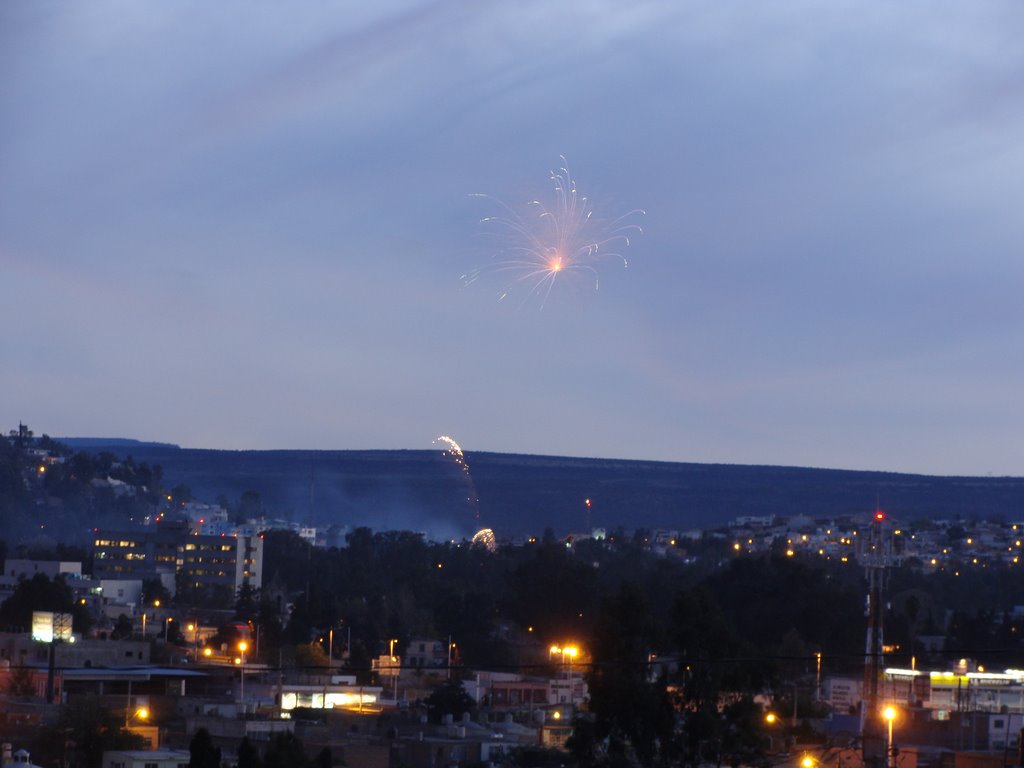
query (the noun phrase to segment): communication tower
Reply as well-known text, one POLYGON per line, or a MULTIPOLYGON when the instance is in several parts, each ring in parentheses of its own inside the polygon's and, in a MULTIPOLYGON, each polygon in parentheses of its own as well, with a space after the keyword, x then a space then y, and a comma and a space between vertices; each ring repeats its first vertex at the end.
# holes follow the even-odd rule
POLYGON ((860 541, 858 557, 865 569, 868 588, 865 607, 866 623, 865 665, 861 715, 862 754, 865 768, 883 768, 888 764, 886 730, 886 724, 883 719, 879 697, 879 685, 883 670, 883 626, 885 586, 889 568, 893 561, 893 532, 884 512, 877 509, 865 535, 860 541))

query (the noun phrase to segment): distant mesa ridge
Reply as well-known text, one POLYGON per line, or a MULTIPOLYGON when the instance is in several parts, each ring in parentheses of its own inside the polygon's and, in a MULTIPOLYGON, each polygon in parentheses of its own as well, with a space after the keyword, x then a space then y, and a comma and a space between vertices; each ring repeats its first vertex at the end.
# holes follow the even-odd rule
POLYGON ((268 512, 319 526, 339 525, 427 531, 455 537, 470 536, 478 527, 492 527, 499 537, 535 535, 550 527, 558 535, 584 531, 588 527, 684 530, 722 526, 741 516, 798 515, 820 518, 869 515, 878 503, 894 518, 907 520, 1002 517, 1007 520, 1024 520, 1024 478, 931 476, 889 472, 770 466, 685 463, 466 452, 478 504, 467 501, 465 474, 436 450, 221 450, 182 448, 176 445, 117 438, 59 438, 60 442, 88 452, 107 452, 162 466, 165 484, 186 484, 197 498, 211 502, 221 496, 236 502, 246 490, 258 491, 268 512))
POLYGON ((138 446, 171 449, 181 449, 177 444, 145 441, 129 438, 70 437, 55 437, 54 440, 67 446, 81 450, 90 450, 98 448, 102 450, 109 450, 115 448, 133 447, 138 446))

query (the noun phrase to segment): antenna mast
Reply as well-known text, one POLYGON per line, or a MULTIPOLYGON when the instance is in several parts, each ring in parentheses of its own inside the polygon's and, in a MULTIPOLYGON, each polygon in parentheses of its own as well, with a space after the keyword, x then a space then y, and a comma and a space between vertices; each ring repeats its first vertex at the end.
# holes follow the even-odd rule
POLYGON ((859 556, 864 566, 868 587, 865 610, 867 620, 864 679, 861 715, 862 752, 865 768, 883 768, 887 763, 887 744, 879 697, 879 684, 883 671, 883 628, 884 600, 887 572, 892 563, 893 547, 892 531, 885 514, 877 506, 866 536, 861 541, 859 556))

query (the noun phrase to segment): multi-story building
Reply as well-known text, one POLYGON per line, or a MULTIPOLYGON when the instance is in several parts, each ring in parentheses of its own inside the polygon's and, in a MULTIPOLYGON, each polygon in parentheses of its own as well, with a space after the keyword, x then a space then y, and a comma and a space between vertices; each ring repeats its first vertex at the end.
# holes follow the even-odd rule
POLYGON ((187 590, 222 595, 231 600, 242 587, 260 588, 262 581, 263 559, 263 539, 259 536, 201 535, 189 532, 188 523, 169 522, 158 525, 156 529, 127 532, 97 531, 94 541, 94 577, 102 579, 126 580, 158 578, 172 593, 179 587, 187 590))

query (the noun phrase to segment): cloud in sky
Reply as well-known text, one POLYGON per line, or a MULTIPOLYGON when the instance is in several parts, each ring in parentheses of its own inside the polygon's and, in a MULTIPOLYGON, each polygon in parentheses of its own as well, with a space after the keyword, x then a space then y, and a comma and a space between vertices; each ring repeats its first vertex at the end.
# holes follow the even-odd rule
POLYGON ((358 7, 261 3, 144 4, 112 1, 73 6, 44 2, 0 5, 0 272, 4 279, 1 394, 7 419, 55 434, 116 434, 207 447, 426 448, 438 433, 454 434, 468 450, 889 469, 943 473, 1020 473, 1024 419, 1016 401, 1021 382, 1023 218, 1016 214, 1024 189, 1024 54, 1015 37, 1024 9, 1015 3, 873 6, 851 3, 732 6, 711 2, 396 2, 358 7), (608 266, 598 290, 557 290, 542 310, 496 301, 500 283, 460 284, 459 276, 491 255, 477 220, 493 212, 474 193, 491 194, 515 206, 551 193, 547 173, 564 153, 599 216, 646 208, 645 233, 631 248, 629 269, 608 266))

